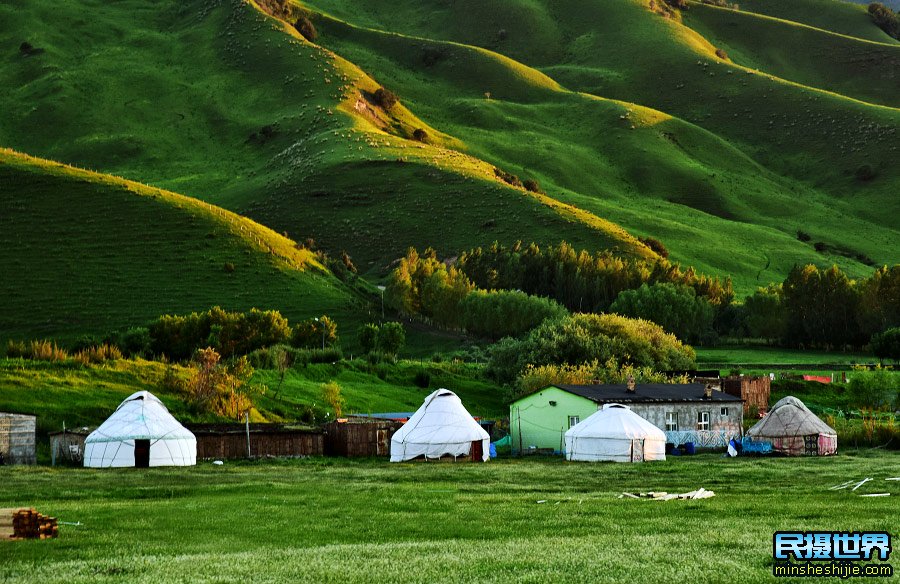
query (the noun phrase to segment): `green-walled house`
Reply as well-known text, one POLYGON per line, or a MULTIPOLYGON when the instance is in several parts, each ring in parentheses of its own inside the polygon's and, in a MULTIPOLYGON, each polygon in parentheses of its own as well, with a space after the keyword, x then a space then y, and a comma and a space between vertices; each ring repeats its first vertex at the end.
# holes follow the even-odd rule
POLYGON ((626 384, 578 385, 553 385, 518 399, 510 405, 510 434, 513 452, 563 452, 565 443, 564 435, 567 430, 609 403, 621 403, 666 432, 667 441, 677 445, 692 442, 701 447, 723 447, 731 438, 740 437, 742 430, 743 407, 741 398, 709 388, 701 383, 685 384, 636 384, 631 391, 626 384))

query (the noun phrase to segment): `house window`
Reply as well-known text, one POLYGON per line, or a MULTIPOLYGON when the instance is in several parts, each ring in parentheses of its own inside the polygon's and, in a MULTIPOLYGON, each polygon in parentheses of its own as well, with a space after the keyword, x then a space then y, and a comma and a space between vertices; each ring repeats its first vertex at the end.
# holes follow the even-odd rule
POLYGON ((723 417, 728 417, 729 415, 729 411, 728 407, 722 407, 720 411, 720 415, 723 417))
POLYGON ((709 425, 710 413, 706 411, 698 412, 697 423, 697 430, 709 430, 709 425))
POLYGON ((678 431, 678 416, 677 412, 666 412, 665 421, 665 431, 678 431))
POLYGON ((569 416, 568 418, 569 424, 569 428, 571 428, 576 425, 580 422, 580 417, 578 416, 569 416))

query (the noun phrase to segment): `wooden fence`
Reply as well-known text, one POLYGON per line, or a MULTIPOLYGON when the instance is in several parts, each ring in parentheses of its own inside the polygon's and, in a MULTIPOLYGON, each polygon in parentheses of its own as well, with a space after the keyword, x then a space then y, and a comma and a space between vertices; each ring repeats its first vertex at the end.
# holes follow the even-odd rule
POLYGON ((325 428, 325 453, 330 456, 361 457, 390 456, 390 441, 392 436, 403 424, 399 422, 384 420, 367 420, 363 421, 331 422, 325 428))
MULTIPOLYGON (((276 424, 249 424, 249 457, 286 457, 319 456, 324 455, 324 433, 320 430, 293 427, 276 424)), ((229 459, 248 458, 248 446, 247 429, 244 424, 194 424, 185 426, 197 437, 197 459, 229 459)))

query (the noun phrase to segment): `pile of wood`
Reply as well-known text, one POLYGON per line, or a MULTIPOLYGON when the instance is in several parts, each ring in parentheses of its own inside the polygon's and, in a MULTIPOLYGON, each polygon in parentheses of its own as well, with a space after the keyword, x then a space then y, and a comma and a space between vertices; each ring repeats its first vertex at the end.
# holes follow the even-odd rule
POLYGON ((46 539, 58 537, 58 522, 56 518, 44 515, 31 508, 23 508, 21 509, 0 509, 0 538, 7 539, 46 539))
POLYGON ((619 497, 620 499, 625 497, 637 499, 642 498, 654 500, 665 501, 677 499, 704 499, 714 497, 715 495, 714 491, 708 490, 701 487, 697 490, 685 493, 649 492, 633 493, 623 492, 619 497))

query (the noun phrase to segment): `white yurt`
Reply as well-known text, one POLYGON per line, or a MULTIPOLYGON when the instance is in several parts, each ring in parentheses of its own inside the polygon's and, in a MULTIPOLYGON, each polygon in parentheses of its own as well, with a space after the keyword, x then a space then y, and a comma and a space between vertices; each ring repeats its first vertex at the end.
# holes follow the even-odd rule
POLYGON ((592 461, 640 462, 644 461, 665 460, 666 435, 663 431, 622 404, 605 404, 601 409, 565 432, 566 460, 592 461))
POLYGON ((456 456, 471 456, 473 460, 487 461, 489 457, 490 436, 468 412, 457 395, 446 389, 438 389, 426 397, 423 404, 393 436, 391 440, 391 462, 399 462, 416 458, 420 456, 437 459, 445 455, 456 456))
POLYGON ((748 430, 747 435, 754 440, 771 442, 773 451, 788 455, 831 455, 837 451, 837 436, 836 431, 810 411, 801 400, 793 396, 786 396, 777 402, 765 417, 748 430))
POLYGON ((159 399, 149 392, 141 391, 133 394, 123 401, 112 415, 85 439, 84 466, 101 468, 118 467, 186 466, 196 465, 196 437, 173 417, 159 399))

